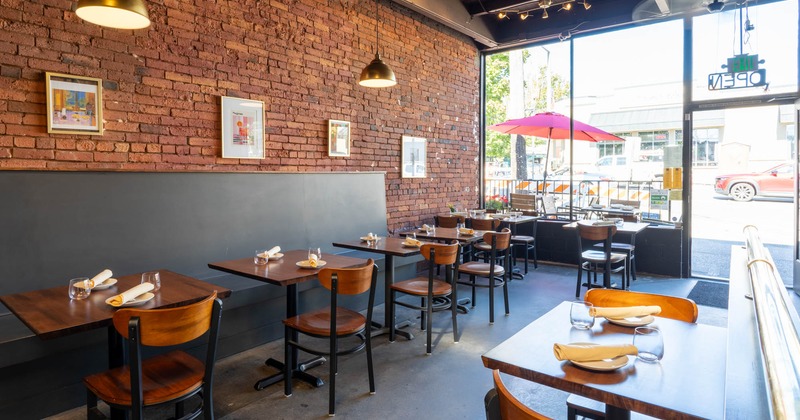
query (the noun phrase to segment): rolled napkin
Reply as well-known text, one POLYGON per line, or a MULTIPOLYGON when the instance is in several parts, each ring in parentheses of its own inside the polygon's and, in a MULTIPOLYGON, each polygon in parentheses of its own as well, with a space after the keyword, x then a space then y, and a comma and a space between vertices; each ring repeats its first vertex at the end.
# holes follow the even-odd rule
POLYGON ((128 290, 109 299, 108 303, 113 306, 118 307, 144 294, 153 290, 154 286, 152 283, 142 283, 128 290))
POLYGON ((470 228, 459 228, 459 230, 458 230, 460 234, 469 235, 474 235, 474 230, 470 228))
POLYGON ((613 221, 607 220, 604 220, 600 221, 596 221, 591 224, 594 226, 614 226, 616 223, 613 221))
POLYGON ((280 246, 274 246, 274 247, 258 255, 261 257, 268 258, 270 258, 274 256, 278 253, 279 253, 281 249, 280 246))
POLYGON ((104 270, 95 276, 90 280, 91 287, 93 288, 100 285, 110 278, 113 274, 111 270, 107 269, 104 269, 104 270))
POLYGON ((638 350, 633 344, 607 345, 602 345, 589 343, 581 344, 563 344, 555 343, 553 349, 555 357, 559 360, 566 360, 582 362, 594 361, 613 358, 624 355, 634 355, 638 354, 638 350))
POLYGON ((428 231, 432 229, 433 227, 426 224, 423 224, 421 228, 423 230, 428 231))
POLYGON ((633 306, 629 307, 593 307, 589 309, 590 315, 594 317, 602 317, 616 319, 621 319, 629 317, 640 317, 650 315, 658 315, 661 311, 660 306, 633 306))
POLYGON ((371 232, 369 232, 365 237, 366 240, 373 240, 377 239, 377 235, 375 235, 371 232))
POLYGON ((411 238, 406 238, 405 242, 403 242, 407 245, 416 246, 421 246, 422 244, 422 242, 418 240, 411 238))
POLYGON ((316 268, 318 265, 318 258, 316 255, 312 254, 308 261, 310 267, 316 268))

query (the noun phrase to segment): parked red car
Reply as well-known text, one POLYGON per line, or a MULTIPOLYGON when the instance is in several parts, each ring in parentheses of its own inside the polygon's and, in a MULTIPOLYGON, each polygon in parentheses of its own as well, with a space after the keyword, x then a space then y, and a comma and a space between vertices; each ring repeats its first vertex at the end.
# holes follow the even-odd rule
POLYGON ((729 196, 736 201, 751 201, 755 196, 772 197, 790 197, 793 195, 794 181, 794 175, 795 172, 793 163, 784 163, 760 173, 738 174, 723 175, 715 177, 714 189, 716 193, 729 196))

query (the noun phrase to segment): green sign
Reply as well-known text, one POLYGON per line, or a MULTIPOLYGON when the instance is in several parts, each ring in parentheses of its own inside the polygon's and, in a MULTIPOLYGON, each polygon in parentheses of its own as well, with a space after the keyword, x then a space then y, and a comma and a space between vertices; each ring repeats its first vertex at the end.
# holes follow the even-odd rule
POLYGON ((651 190, 650 197, 650 209, 669 210, 669 190, 658 189, 660 190, 651 190))

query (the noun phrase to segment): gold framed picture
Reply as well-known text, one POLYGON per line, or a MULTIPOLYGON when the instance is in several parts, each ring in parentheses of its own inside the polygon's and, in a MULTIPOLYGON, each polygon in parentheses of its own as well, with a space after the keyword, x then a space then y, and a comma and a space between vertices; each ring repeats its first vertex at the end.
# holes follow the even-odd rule
POLYGON ((46 81, 47 133, 98 135, 103 135, 102 102, 102 79, 64 74, 46 72, 46 81))

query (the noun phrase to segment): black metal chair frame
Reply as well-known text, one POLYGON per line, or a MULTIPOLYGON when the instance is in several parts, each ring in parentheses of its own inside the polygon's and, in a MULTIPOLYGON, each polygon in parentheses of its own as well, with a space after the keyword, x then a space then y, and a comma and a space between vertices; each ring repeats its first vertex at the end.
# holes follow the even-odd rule
POLYGON ((615 226, 604 226, 607 230, 607 236, 603 242, 603 248, 604 260, 601 264, 590 261, 584 261, 583 252, 584 254, 584 240, 581 235, 581 225, 577 224, 576 229, 578 248, 578 270, 576 290, 576 297, 579 297, 581 288, 584 284, 582 282, 582 275, 583 271, 587 271, 587 281, 586 285, 588 288, 595 287, 603 287, 597 285, 597 273, 607 273, 610 276, 615 273, 622 272, 622 289, 625 289, 626 281, 626 272, 628 264, 627 260, 627 256, 624 256, 623 264, 618 267, 612 267, 612 253, 611 244, 613 233, 616 231, 615 226), (594 278, 590 279, 593 272, 594 278))
MULTIPOLYGON (((475 282, 476 274, 463 273, 469 275, 469 281, 461 281, 460 276, 461 272, 458 272, 457 279, 457 283, 471 287, 471 305, 474 309, 476 305, 476 287, 489 288, 489 305, 490 323, 494 324, 494 289, 497 287, 502 287, 504 296, 505 314, 509 316, 508 280, 511 274, 509 252, 511 247, 510 245, 502 251, 502 255, 498 255, 497 244, 497 233, 492 234, 491 250, 489 254, 490 273, 488 277, 488 284, 480 284, 475 282), (495 269, 498 262, 502 263, 505 273, 500 277, 494 275, 495 269)), ((510 237, 510 229, 508 233, 510 237)))

